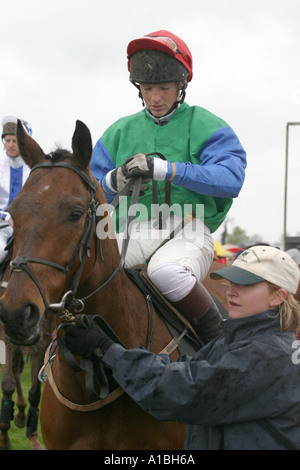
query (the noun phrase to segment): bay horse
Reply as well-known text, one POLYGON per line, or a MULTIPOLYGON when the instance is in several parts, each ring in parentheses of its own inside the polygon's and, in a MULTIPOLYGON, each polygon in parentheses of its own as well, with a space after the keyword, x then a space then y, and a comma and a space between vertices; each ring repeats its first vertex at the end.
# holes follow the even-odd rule
MULTIPOLYGON (((120 254, 116 239, 112 236, 97 237, 97 221, 104 221, 109 235, 114 232, 104 193, 88 168, 92 152, 92 142, 89 130, 81 121, 77 121, 72 140, 73 153, 60 149, 47 156, 36 142, 23 131, 19 123, 17 133, 19 147, 24 160, 32 169, 24 186, 9 208, 14 222, 14 241, 12 271, 6 290, 0 301, 0 319, 10 340, 16 344, 34 344, 41 337, 47 316, 56 314, 56 329, 69 320, 73 321, 79 311, 86 315, 100 315, 123 343, 128 347, 148 347, 152 352, 160 353, 172 340, 172 336, 161 317, 154 310, 151 323, 151 341, 149 341, 149 305, 142 291, 128 277, 120 262, 120 254)), ((62 349, 58 347, 54 355, 46 354, 46 371, 48 376, 43 390, 40 419, 43 438, 47 449, 65 450, 78 449, 130 450, 147 449, 177 450, 183 448, 185 425, 173 422, 160 422, 144 411, 117 387, 107 397, 94 401, 86 391, 84 372, 75 372, 67 363, 62 349)), ((219 296, 218 281, 208 281, 219 296)), ((180 354, 176 348, 169 356, 175 361, 180 354)), ((60 329, 56 338, 64 340, 60 329)))

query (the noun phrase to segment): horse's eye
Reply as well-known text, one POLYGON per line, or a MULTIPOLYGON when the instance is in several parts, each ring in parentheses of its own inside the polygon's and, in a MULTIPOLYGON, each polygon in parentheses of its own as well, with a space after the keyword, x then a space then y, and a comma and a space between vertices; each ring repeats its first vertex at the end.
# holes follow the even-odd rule
POLYGON ((83 215, 83 210, 78 209, 74 209, 69 215, 68 217, 69 221, 74 222, 76 222, 80 220, 83 215))

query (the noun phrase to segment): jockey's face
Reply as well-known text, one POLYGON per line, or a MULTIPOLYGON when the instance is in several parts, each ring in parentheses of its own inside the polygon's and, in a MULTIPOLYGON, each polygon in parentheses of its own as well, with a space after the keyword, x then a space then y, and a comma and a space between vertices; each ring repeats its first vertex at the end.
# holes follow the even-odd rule
POLYGON ((16 136, 12 134, 7 134, 9 135, 5 135, 4 140, 4 145, 6 152, 9 157, 14 158, 18 156, 19 154, 19 149, 16 136))
POLYGON ((157 117, 161 117, 167 114, 179 97, 180 90, 182 89, 182 84, 175 82, 169 82, 171 83, 151 84, 140 84, 140 89, 147 109, 151 112, 153 116, 157 117))

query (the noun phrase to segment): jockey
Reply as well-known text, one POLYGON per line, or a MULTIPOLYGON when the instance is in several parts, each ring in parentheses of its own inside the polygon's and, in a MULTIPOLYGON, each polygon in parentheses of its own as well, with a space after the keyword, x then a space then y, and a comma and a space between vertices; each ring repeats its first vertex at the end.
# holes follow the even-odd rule
MULTIPOLYGON (((0 158, 0 263, 2 263, 7 255, 6 246, 13 233, 12 219, 7 209, 12 200, 16 197, 29 175, 30 169, 19 154, 19 150, 16 137, 17 123, 17 118, 13 116, 5 116, 2 121, 2 140, 6 154, 0 158)), ((31 136, 32 132, 30 125, 25 121, 21 120, 23 126, 27 133, 31 136)))
MULTIPOLYGON (((214 254, 214 242, 212 234, 220 226, 232 204, 232 198, 237 197, 244 182, 246 163, 246 154, 236 135, 226 122, 201 107, 188 105, 185 101, 186 89, 193 76, 193 65, 192 56, 187 46, 181 39, 170 32, 161 30, 131 41, 127 49, 129 79, 138 90, 144 109, 134 114, 120 119, 109 127, 95 145, 90 168, 104 190, 108 204, 119 193, 131 177, 141 176, 144 183, 138 204, 139 214, 133 225, 125 261, 126 268, 148 261, 148 275, 158 290, 186 316, 205 343, 220 332, 220 318, 219 311, 201 282, 208 273, 214 254), (164 212, 164 226, 159 225, 155 216, 157 207, 166 209, 165 198, 165 182, 171 182, 169 212, 164 212), (158 203, 154 208, 152 196, 152 180, 156 182, 158 203), (169 235, 190 215, 190 220, 173 236, 169 235), (154 155, 147 155, 154 152, 159 152, 154 155)), ((120 247, 124 236, 122 224, 128 212, 128 197, 125 204, 121 203, 114 216, 118 242, 120 247)))

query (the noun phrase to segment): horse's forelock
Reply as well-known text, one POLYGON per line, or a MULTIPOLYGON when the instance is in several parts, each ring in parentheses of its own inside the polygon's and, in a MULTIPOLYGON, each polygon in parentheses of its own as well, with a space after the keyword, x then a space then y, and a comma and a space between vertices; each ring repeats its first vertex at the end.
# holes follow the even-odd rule
POLYGON ((46 155, 45 154, 45 159, 54 162, 59 162, 67 159, 72 157, 72 155, 69 150, 64 149, 60 148, 57 148, 56 150, 46 155))

